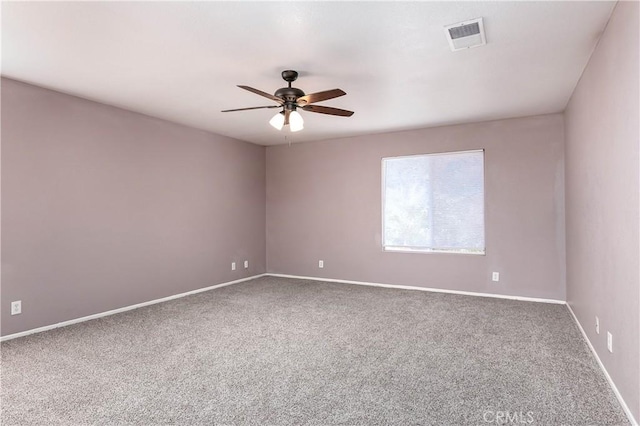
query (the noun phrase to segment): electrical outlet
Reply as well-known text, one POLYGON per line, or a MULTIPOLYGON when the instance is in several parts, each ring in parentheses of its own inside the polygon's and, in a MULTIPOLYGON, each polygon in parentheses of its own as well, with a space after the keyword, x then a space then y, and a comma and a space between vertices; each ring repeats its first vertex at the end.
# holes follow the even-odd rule
POLYGON ((499 272, 493 272, 492 275, 492 281, 497 282, 499 281, 499 272))
POLYGON ((595 319, 595 325, 596 333, 599 334, 600 334, 600 325, 598 316, 596 316, 595 319))
POLYGON ((246 260, 244 262, 244 267, 246 270, 249 266, 249 262, 250 261, 246 260))
POLYGON ((323 268, 324 266, 324 262, 323 260, 319 260, 318 265, 319 268, 323 268))
POLYGON ((236 270, 236 262, 232 262, 231 265, 231 270, 234 271, 236 270))
POLYGON ((11 315, 16 315, 21 314, 21 301, 19 300, 17 301, 15 301, 11 302, 11 315))
POLYGON ((613 352, 612 347, 612 334, 609 332, 607 332, 607 347, 609 351, 610 352, 612 353, 613 352))

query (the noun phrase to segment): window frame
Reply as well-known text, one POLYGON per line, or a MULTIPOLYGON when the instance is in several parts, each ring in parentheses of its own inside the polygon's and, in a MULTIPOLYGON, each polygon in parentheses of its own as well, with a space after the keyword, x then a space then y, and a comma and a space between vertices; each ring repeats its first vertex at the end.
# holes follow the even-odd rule
POLYGON ((429 254, 451 254, 460 255, 483 256, 487 256, 486 225, 486 214, 487 210, 486 195, 486 151, 483 147, 478 149, 471 149, 456 151, 445 151, 382 157, 380 165, 381 175, 381 240, 380 240, 382 252, 387 253, 429 254), (484 249, 480 252, 474 252, 459 250, 427 249, 420 247, 407 247, 385 246, 385 203, 386 185, 385 160, 416 157, 435 156, 450 154, 457 154, 474 153, 481 152, 483 161, 483 219, 482 223, 484 238, 484 249))

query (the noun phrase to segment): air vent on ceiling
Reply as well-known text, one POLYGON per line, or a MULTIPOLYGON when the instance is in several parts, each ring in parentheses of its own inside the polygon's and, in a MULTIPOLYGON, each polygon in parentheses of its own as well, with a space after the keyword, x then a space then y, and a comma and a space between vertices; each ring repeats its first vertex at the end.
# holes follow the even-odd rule
POLYGON ((454 24, 445 26, 445 30, 451 50, 454 51, 480 46, 486 44, 486 40, 484 30, 482 17, 454 24))

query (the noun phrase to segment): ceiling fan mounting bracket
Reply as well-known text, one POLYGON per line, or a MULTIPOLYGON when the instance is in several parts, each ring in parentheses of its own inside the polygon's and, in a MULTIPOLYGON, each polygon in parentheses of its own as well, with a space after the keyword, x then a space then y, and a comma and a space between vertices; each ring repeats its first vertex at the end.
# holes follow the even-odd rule
POLYGON ((295 81, 298 77, 298 72, 293 70, 283 70, 281 74, 282 78, 289 83, 289 87, 291 87, 291 82, 295 81))

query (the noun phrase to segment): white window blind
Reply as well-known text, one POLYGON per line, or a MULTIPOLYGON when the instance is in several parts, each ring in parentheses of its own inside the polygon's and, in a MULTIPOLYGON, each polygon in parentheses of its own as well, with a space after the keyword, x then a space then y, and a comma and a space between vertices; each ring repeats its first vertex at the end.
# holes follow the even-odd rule
POLYGON ((383 246, 385 250, 408 251, 444 252, 485 254, 484 219, 484 151, 465 151, 448 153, 388 158, 383 158, 383 246))

